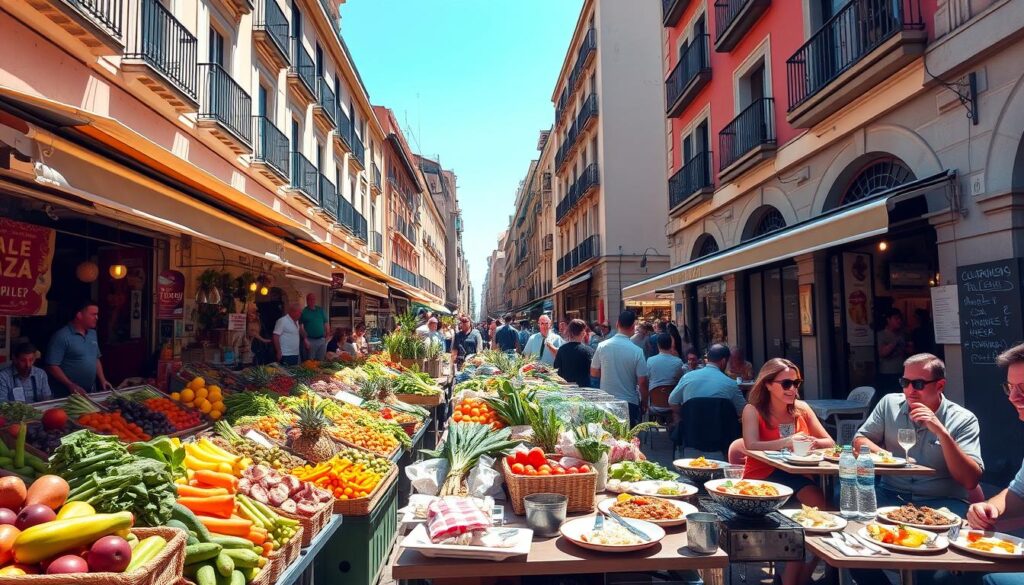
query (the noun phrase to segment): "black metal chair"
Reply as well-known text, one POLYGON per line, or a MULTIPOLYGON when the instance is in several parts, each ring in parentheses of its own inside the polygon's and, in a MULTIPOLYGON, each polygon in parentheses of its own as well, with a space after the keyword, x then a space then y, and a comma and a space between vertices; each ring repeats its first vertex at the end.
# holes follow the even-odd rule
POLYGON ((723 458, 727 457, 730 443, 741 436, 741 427, 735 406, 731 400, 723 398, 693 398, 683 403, 681 409, 682 420, 676 425, 673 435, 674 450, 692 448, 705 453, 721 452, 723 458))

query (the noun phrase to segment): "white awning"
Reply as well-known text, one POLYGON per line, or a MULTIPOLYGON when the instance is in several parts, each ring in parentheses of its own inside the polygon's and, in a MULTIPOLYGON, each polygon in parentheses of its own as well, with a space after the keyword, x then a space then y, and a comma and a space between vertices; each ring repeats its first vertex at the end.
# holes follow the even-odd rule
POLYGON ((588 280, 592 277, 592 271, 588 271, 566 282, 561 284, 553 289, 551 295, 562 291, 588 280))
POLYGON ((955 179, 955 172, 949 171, 902 186, 847 209, 840 208, 831 213, 798 223, 774 233, 730 248, 676 267, 656 276, 623 288, 623 296, 626 301, 649 298, 656 291, 678 287, 690 282, 709 279, 780 261, 800 255, 852 242, 886 233, 889 228, 889 212, 897 202, 925 194, 939 187, 944 187, 955 179))

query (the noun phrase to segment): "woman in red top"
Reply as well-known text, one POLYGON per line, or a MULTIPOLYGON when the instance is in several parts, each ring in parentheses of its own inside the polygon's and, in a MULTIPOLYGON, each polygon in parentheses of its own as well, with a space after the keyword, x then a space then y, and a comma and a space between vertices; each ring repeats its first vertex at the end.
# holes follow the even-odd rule
MULTIPOLYGON (((771 450, 792 449, 794 439, 809 437, 814 439, 813 449, 831 447, 834 443, 809 406, 797 398, 802 379, 799 369, 793 362, 782 358, 773 358, 764 364, 750 393, 742 414, 742 431, 745 450, 771 450), (787 437, 781 437, 780 428, 783 424, 793 425, 794 433, 787 437)), ((785 485, 791 488, 801 504, 823 508, 826 502, 822 490, 809 478, 784 472, 747 456, 743 479, 764 480, 785 485)), ((817 560, 812 558, 808 563, 787 563, 783 576, 783 584, 790 585, 809 582, 817 560)))

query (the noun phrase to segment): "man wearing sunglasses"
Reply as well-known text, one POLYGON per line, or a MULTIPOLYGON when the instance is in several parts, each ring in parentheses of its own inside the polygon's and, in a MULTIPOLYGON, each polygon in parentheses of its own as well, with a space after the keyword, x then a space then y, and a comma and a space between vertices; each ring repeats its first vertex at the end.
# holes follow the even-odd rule
POLYGON ((907 359, 903 366, 903 374, 899 381, 903 393, 883 396, 867 420, 858 431, 854 441, 855 453, 865 444, 872 453, 884 450, 901 457, 904 451, 898 442, 898 429, 913 428, 916 433, 916 441, 908 454, 919 464, 934 469, 936 474, 925 476, 883 476, 877 498, 879 507, 911 502, 938 508, 944 506, 961 515, 965 512, 968 492, 977 486, 983 471, 979 436, 980 430, 976 415, 943 396, 945 367, 940 359, 930 354, 917 354, 907 359))

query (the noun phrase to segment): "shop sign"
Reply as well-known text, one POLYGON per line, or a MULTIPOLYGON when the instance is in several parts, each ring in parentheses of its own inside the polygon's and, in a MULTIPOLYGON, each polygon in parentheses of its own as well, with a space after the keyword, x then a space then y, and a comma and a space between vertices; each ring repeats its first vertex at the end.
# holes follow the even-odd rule
POLYGON ((957 285, 945 285, 931 288, 932 311, 935 340, 937 344, 960 344, 959 302, 957 285))
POLYGON ((48 228, 24 223, 0 217, 0 314, 25 316, 46 314, 47 308, 46 296, 52 280, 50 272, 55 243, 55 231, 48 228))
POLYGON ((228 321, 227 330, 233 332, 241 332, 246 330, 247 316, 245 313, 232 313, 228 315, 228 321))
POLYGON ((157 318, 163 320, 178 320, 183 318, 184 312, 184 298, 185 278, 181 272, 174 270, 166 270, 159 273, 157 290, 158 298, 158 313, 157 318))
POLYGON ((874 334, 871 324, 872 307, 873 303, 871 256, 867 254, 843 253, 845 292, 844 304, 847 320, 847 341, 851 347, 874 346, 874 334))
POLYGON ((343 272, 336 272, 331 274, 331 289, 336 291, 344 288, 345 284, 346 274, 343 272))

